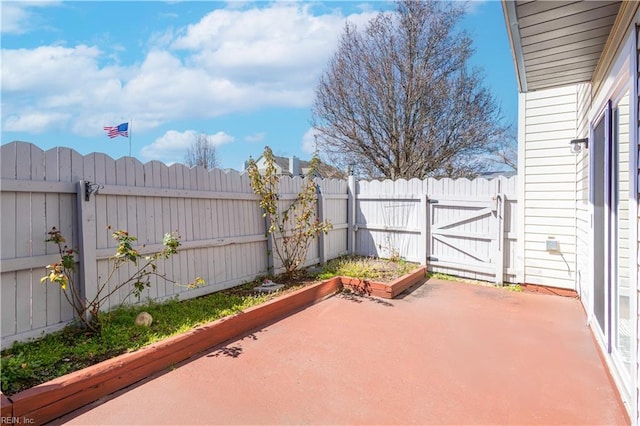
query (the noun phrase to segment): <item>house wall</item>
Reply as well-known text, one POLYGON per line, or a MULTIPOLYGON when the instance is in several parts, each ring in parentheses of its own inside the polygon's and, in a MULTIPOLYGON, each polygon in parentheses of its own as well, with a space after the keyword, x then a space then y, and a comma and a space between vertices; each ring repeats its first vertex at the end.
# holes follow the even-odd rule
MULTIPOLYGON (((263 170, 266 170, 267 165, 265 160, 263 156, 262 156, 257 160, 256 161, 256 165, 258 169, 262 173, 263 170)), ((287 171, 283 171, 281 167, 277 164, 273 163, 276 170, 276 174, 280 175, 285 174, 283 173, 287 171)))
POLYGON ((616 232, 611 259, 605 259, 605 268, 611 265, 615 286, 606 294, 607 318, 611 320, 611 353, 608 347, 608 336, 604 336, 593 320, 591 324, 613 378, 621 392, 633 424, 640 424, 640 364, 639 314, 640 296, 638 281, 640 274, 640 217, 638 205, 640 196, 640 148, 638 144, 640 99, 639 95, 640 79, 640 35, 637 27, 640 23, 640 10, 637 2, 623 2, 591 83, 520 94, 519 135, 520 197, 522 231, 518 238, 523 244, 520 252, 523 263, 523 282, 571 288, 574 284, 589 316, 594 315, 594 265, 593 249, 594 242, 592 194, 590 168, 604 159, 589 156, 588 151, 572 154, 567 143, 574 138, 592 137, 591 126, 600 118, 610 99, 619 119, 617 128, 619 158, 615 160, 617 208, 613 215, 612 232, 616 232), (546 252, 544 242, 550 236, 560 242, 559 253, 546 252), (631 336, 633 344, 627 345, 631 336))
POLYGON ((630 243, 629 190, 629 158, 630 136, 629 127, 630 121, 630 110, 629 93, 625 91, 625 94, 618 104, 619 126, 618 136, 619 146, 618 171, 618 195, 619 199, 618 204, 617 220, 618 232, 618 285, 626 300, 628 300, 630 288, 630 264, 629 255, 630 243))
MULTIPOLYGON (((604 336, 599 339, 606 361, 626 403, 632 422, 638 425, 640 418, 638 410, 640 371, 638 364, 638 306, 638 207, 638 93, 637 89, 638 67, 637 36, 635 27, 640 21, 640 11, 636 11, 634 17, 628 21, 619 17, 618 22, 627 22, 613 31, 599 65, 605 71, 599 77, 599 84, 593 88, 593 100, 589 114, 591 122, 595 122, 609 100, 612 104, 614 120, 613 130, 617 135, 618 157, 615 162, 617 178, 617 209, 613 218, 616 243, 612 249, 616 255, 611 264, 615 287, 611 289, 612 352, 607 351, 604 336), (630 337, 636 340, 630 346, 626 343, 630 337)), ((588 313, 592 311, 585 304, 588 313)))
MULTIPOLYGON (((630 168, 635 171, 635 179, 630 179, 631 190, 631 194, 636 196, 635 205, 631 206, 630 215, 632 219, 630 222, 631 228, 631 234, 636 236, 635 253, 636 262, 635 269, 635 276, 632 272, 631 283, 636 282, 636 286, 640 275, 640 213, 638 209, 640 202, 640 141, 638 140, 640 133, 640 95, 639 91, 640 85, 640 29, 637 27, 640 23, 640 14, 636 14, 635 21, 636 25, 636 30, 635 61, 634 65, 635 75, 638 77, 633 88, 633 98, 635 98, 635 109, 631 109, 631 123, 638 123, 635 135, 632 139, 630 148, 634 154, 630 158, 631 161, 630 168), (636 215, 635 230, 633 228, 633 216, 636 215)), ((640 340, 636 340, 636 378, 636 399, 635 424, 640 423, 640 412, 638 409, 640 398, 640 386, 638 386, 638 377, 640 377, 640 364, 638 361, 638 356, 640 345, 640 340)), ((638 288, 636 300, 636 311, 640 305, 640 288, 638 288)), ((636 339, 638 339, 640 324, 640 313, 636 324, 636 339)))
MULTIPOLYGON (((569 141, 577 137, 578 126, 585 130, 584 116, 579 122, 577 114, 578 101, 585 102, 585 88, 577 85, 521 94, 524 116, 520 124, 524 128, 520 133, 520 144, 525 147, 521 153, 519 176, 524 181, 521 187, 523 204, 521 221, 524 225, 523 241, 524 283, 576 289, 576 253, 577 185, 576 181, 577 157, 570 149, 569 141), (558 244, 558 250, 547 250, 547 240, 555 240, 558 244)), ((586 159, 582 157, 580 165, 584 173, 586 159)), ((581 209, 580 220, 584 220, 584 213, 581 209)))
MULTIPOLYGON (((579 294, 584 304, 588 304, 591 300, 592 293, 590 277, 591 273, 590 254, 590 222, 589 199, 589 149, 583 149, 576 157, 575 167, 576 183, 575 193, 576 225, 576 283, 579 294)), ((592 102, 591 83, 577 85, 577 95, 576 138, 588 138, 590 130, 588 113, 592 102)), ((585 306, 588 312, 589 307, 585 306)))

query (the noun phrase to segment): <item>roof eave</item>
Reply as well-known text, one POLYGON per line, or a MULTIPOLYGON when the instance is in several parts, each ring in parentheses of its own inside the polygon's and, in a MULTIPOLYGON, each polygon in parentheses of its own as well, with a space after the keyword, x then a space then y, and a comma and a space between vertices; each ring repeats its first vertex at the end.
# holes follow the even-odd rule
POLYGON ((518 20, 516 12, 516 5, 514 0, 502 0, 503 11, 508 29, 508 35, 516 71, 519 90, 521 92, 527 92, 528 88, 524 63, 524 55, 522 49, 522 44, 518 20))

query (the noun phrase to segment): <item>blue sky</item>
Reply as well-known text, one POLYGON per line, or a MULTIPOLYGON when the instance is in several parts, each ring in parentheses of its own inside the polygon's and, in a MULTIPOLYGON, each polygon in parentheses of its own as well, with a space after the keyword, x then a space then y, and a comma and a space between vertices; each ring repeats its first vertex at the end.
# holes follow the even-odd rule
MULTIPOLYGON (((317 80, 334 51, 346 18, 361 27, 380 10, 394 7, 389 1, 357 2, 339 1, 317 2, 240 2, 169 1, 9 2, 3 0, 0 4, 2 19, 2 76, 1 143, 19 140, 31 142, 45 150, 56 146, 71 147, 80 153, 103 152, 116 159, 129 154, 129 140, 123 137, 108 139, 102 127, 131 121, 132 155, 143 161, 182 162, 195 133, 206 133, 216 144, 221 167, 239 169, 249 156, 258 157, 266 144, 278 155, 308 158, 313 149, 313 133, 310 127, 313 93, 317 80)), ((515 124, 517 115, 517 86, 500 1, 470 1, 462 27, 472 35, 476 52, 472 62, 484 68, 486 83, 502 107, 505 124, 515 124)))

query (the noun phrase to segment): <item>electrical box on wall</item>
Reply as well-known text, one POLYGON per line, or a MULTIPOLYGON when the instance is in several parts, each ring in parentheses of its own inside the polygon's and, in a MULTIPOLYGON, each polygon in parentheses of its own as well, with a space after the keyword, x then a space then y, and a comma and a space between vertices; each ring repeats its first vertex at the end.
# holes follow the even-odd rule
POLYGON ((553 237, 549 237, 546 241, 546 250, 551 252, 555 252, 559 251, 559 244, 557 240, 556 241, 553 237))

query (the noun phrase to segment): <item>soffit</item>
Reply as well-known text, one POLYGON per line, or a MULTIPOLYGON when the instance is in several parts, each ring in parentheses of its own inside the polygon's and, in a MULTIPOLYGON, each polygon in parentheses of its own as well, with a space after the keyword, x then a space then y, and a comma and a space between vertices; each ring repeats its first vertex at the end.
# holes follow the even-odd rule
POLYGON ((618 1, 594 1, 502 0, 518 77, 519 87, 522 92, 537 90, 591 81, 616 19, 622 2, 618 1))

